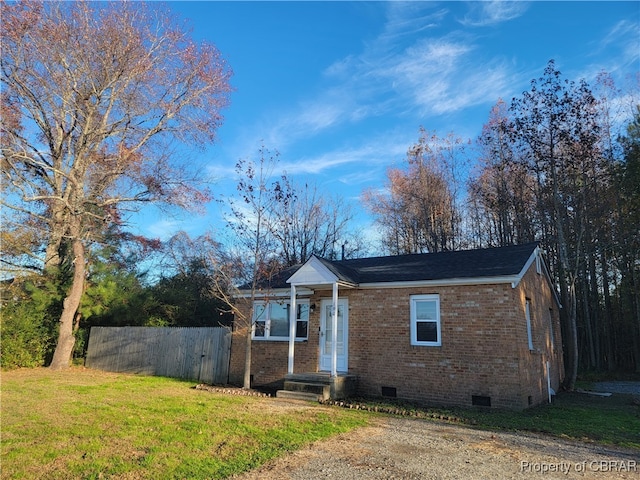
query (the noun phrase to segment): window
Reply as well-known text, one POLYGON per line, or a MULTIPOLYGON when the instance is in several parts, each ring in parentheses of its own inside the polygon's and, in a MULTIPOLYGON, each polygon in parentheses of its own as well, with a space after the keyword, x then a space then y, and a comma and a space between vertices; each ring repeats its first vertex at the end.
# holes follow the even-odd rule
MULTIPOLYGON (((290 311, 290 302, 265 302, 261 301, 254 304, 253 331, 253 338, 256 339, 289 341, 290 311)), ((306 340, 308 336, 309 300, 300 300, 296 302, 297 311, 296 318, 296 340, 306 340)))
POLYGON ((552 353, 554 352, 555 338, 554 332, 553 309, 549 308, 549 334, 550 350, 552 353))
POLYGON ((526 324, 527 330, 528 344, 529 350, 534 350, 533 343, 532 334, 531 311, 531 300, 527 298, 525 308, 526 324))
POLYGON ((441 335, 440 314, 439 295, 434 294, 430 295, 415 295, 410 297, 410 323, 411 345, 422 346, 441 346, 441 335))

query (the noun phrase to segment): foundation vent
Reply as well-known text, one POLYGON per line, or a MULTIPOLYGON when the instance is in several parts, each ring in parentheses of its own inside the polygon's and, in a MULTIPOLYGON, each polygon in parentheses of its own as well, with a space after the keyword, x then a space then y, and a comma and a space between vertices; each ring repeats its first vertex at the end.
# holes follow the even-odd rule
POLYGON ((382 386, 381 389, 382 396, 387 397, 396 398, 397 396, 397 392, 395 387, 382 386))
POLYGON ((472 405, 475 406, 491 407, 491 397, 488 396, 472 395, 472 405))

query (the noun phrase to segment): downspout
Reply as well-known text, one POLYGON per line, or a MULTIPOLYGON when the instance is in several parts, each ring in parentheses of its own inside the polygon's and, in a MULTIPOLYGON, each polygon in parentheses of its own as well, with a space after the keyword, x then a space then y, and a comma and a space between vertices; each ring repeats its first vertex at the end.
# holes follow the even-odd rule
POLYGON ((550 367, 550 363, 547 359, 546 364, 547 381, 548 393, 548 403, 552 403, 552 395, 551 380, 550 378, 551 374, 550 367))
POLYGON ((291 286, 290 303, 290 326, 289 337, 288 360, 288 374, 293 374, 294 366, 294 357, 295 339, 297 323, 297 315, 296 292, 296 286, 292 284, 291 286))
POLYGON ((332 348, 331 371, 331 377, 337 377, 337 346, 338 312, 338 286, 337 282, 333 282, 333 289, 332 302, 333 306, 332 317, 332 348))

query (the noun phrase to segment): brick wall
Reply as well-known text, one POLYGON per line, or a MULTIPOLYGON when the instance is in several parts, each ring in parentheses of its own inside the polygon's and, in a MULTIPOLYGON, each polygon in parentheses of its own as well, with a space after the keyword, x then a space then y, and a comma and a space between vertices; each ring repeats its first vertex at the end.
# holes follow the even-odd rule
POLYGON ((377 290, 354 292, 350 297, 351 355, 349 366, 359 377, 359 387, 364 394, 380 395, 383 387, 394 387, 399 398, 436 404, 471 405, 473 395, 490 397, 493 407, 518 407, 518 361, 515 343, 508 340, 517 335, 517 325, 514 321, 514 310, 511 300, 511 286, 493 285, 377 290), (410 294, 438 294, 440 299, 442 347, 410 346, 410 294), (372 298, 385 299, 380 307, 371 302, 372 298))
POLYGON ((530 313, 532 328, 532 336, 533 350, 529 350, 525 327, 524 342, 519 342, 520 348, 520 376, 522 380, 522 401, 524 405, 542 403, 548 401, 548 393, 546 363, 550 363, 550 373, 551 387, 557 392, 564 377, 564 371, 560 324, 559 308, 554 298, 545 276, 536 272, 535 264, 525 275, 518 287, 514 292, 524 319, 525 305, 528 298, 530 302, 530 313), (549 331, 553 327, 553 334, 549 331))
MULTIPOLYGON (((548 358, 552 363, 552 387, 557 390, 563 370, 558 308, 554 301, 544 275, 536 274, 535 262, 515 290, 510 284, 432 287, 363 289, 340 289, 339 296, 349 301, 349 373, 357 375, 359 394, 381 396, 383 387, 394 387, 398 398, 432 404, 471 406, 473 396, 490 397, 492 407, 518 409, 546 401, 547 387, 544 367, 548 358), (438 347, 410 346, 410 295, 438 293, 440 300, 442 345, 438 347), (531 298, 533 351, 528 348, 525 308, 525 298, 531 298), (550 313, 553 317, 555 345, 551 346, 548 326, 550 313)), ((278 386, 287 370, 288 342, 254 340, 252 344, 252 370, 254 385, 278 386)), ((310 301, 318 307, 310 313, 308 341, 295 343, 294 372, 318 371, 320 299, 331 297, 331 291, 315 291, 310 301)), ((244 365, 244 330, 236 327, 232 346, 230 381, 241 384, 244 365)))

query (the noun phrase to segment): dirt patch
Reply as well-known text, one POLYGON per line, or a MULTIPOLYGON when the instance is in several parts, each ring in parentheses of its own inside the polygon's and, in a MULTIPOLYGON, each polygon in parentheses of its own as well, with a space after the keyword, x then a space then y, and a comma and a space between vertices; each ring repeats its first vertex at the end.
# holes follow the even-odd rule
POLYGON ((258 469, 233 478, 240 480, 277 480, 363 479, 443 479, 476 478, 506 479, 519 478, 572 479, 597 478, 640 479, 640 454, 636 452, 556 439, 537 435, 486 432, 467 427, 409 418, 386 417, 376 419, 372 425, 320 442, 269 463, 258 469))

